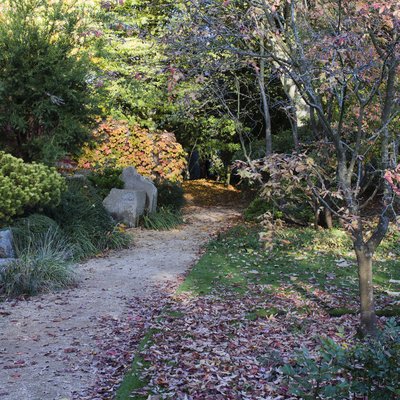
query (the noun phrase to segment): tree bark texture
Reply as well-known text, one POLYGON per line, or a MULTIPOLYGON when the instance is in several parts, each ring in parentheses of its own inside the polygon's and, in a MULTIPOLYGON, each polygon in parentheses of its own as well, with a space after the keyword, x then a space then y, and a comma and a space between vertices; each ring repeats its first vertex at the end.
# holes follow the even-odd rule
POLYGON ((368 248, 363 246, 363 247, 355 249, 358 263, 359 286, 360 292, 360 326, 361 332, 364 336, 371 335, 375 335, 376 331, 376 318, 374 302, 373 285, 372 260, 372 256, 369 251, 368 248))

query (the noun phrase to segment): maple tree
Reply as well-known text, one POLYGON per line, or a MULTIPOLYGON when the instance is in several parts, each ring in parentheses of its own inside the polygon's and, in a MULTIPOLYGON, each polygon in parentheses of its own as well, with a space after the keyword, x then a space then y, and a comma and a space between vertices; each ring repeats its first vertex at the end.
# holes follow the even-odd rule
MULTIPOLYGON (((332 211, 342 222, 351 235, 358 263, 360 294, 361 331, 366 334, 374 333, 376 320, 374 308, 372 267, 373 255, 386 233, 390 222, 394 217, 393 192, 388 173, 383 180, 385 170, 395 168, 398 152, 398 136, 394 127, 399 117, 399 84, 400 40, 399 36, 400 14, 395 1, 382 2, 360 1, 341 2, 336 0, 303 4, 294 1, 250 2, 249 6, 258 9, 265 17, 269 50, 264 56, 278 67, 281 73, 291 78, 309 108, 310 118, 315 137, 319 140, 319 151, 313 159, 322 167, 326 167, 329 158, 334 167, 326 176, 316 182, 310 178, 313 168, 300 169, 298 162, 292 169, 292 180, 300 179, 303 174, 308 188, 321 205, 332 211), (373 202, 379 219, 374 226, 366 223, 364 210, 373 202)), ((263 169, 268 170, 268 159, 263 169)))

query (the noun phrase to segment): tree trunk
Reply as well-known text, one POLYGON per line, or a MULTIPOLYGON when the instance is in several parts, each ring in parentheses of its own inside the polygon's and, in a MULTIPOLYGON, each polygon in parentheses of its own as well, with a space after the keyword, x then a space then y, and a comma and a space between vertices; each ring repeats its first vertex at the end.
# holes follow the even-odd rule
POLYGON ((292 103, 288 112, 289 121, 291 126, 292 132, 293 142, 295 151, 298 151, 299 149, 298 129, 298 123, 295 105, 293 104, 292 103))
MULTIPOLYGON (((266 156, 270 156, 272 153, 272 140, 271 123, 271 119, 269 109, 269 104, 266 91, 265 84, 265 59, 262 58, 260 61, 260 70, 258 74, 258 82, 261 96, 262 104, 262 113, 264 117, 265 132, 266 146, 266 156)), ((262 55, 264 50, 262 43, 262 55)))
POLYGON ((318 139, 319 137, 318 131, 317 128, 317 124, 315 116, 315 111, 313 107, 310 107, 309 112, 310 124, 311 128, 314 138, 318 139))
POLYGON ((328 229, 332 229, 333 227, 333 223, 332 214, 331 210, 327 207, 324 207, 324 217, 327 230, 328 229))
POLYGON ((373 287, 372 264, 372 255, 367 248, 363 246, 363 247, 355 249, 358 265, 358 266, 360 297, 360 326, 361 332, 364 336, 369 335, 375 335, 376 331, 376 317, 374 305, 373 287))
POLYGON ((266 150, 266 156, 268 156, 272 154, 272 142, 271 121, 269 109, 269 106, 267 97, 264 84, 264 79, 259 79, 259 85, 261 93, 262 99, 262 108, 264 119, 265 128, 266 150))

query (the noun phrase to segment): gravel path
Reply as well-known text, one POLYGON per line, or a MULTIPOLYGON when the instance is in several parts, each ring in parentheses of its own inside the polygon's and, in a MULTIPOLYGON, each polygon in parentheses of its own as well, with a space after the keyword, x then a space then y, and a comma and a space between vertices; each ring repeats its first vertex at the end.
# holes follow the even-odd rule
POLYGON ((210 234, 233 223, 240 216, 239 212, 231 208, 217 207, 202 208, 191 206, 185 210, 186 223, 181 229, 165 232, 134 230, 135 242, 133 248, 113 253, 103 258, 92 259, 79 267, 80 283, 78 288, 40 296, 24 301, 0 303, 0 400, 63 400, 77 398, 75 393, 80 393, 94 384, 96 378, 95 369, 91 363, 97 350, 96 343, 110 333, 100 321, 105 318, 122 318, 127 312, 129 299, 136 297, 146 298, 160 283, 174 283, 197 259, 202 245, 209 239, 210 234))

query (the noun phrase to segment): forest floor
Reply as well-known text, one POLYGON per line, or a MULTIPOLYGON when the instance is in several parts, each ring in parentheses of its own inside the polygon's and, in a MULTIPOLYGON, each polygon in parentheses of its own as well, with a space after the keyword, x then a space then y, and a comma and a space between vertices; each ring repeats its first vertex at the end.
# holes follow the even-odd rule
POLYGON ((132 230, 135 244, 130 248, 93 259, 77 267, 81 281, 77 288, 26 299, 21 299, 0 303, 0 400, 39 400, 102 399, 111 398, 126 369, 131 363, 135 349, 147 327, 151 315, 146 314, 146 310, 162 307, 163 302, 178 285, 185 273, 199 257, 203 246, 213 234, 236 223, 240 216, 240 200, 238 191, 202 181, 187 189, 188 203, 184 210, 185 224, 173 231, 150 231, 137 228, 132 230))

